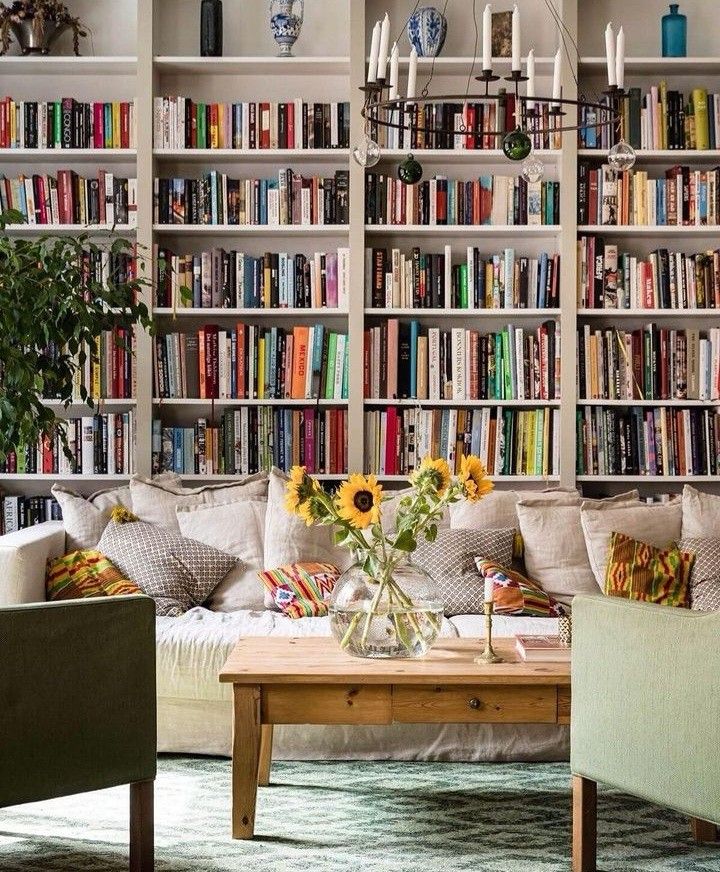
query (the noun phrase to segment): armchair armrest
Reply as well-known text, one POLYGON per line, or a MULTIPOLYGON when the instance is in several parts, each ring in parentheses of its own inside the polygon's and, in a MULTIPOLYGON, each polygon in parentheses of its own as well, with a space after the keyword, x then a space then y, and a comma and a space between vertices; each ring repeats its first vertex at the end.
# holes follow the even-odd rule
POLYGON ((720 823, 720 708, 720 613, 704 613, 613 598, 577 597, 573 603, 571 766, 573 773, 604 783, 694 817, 720 823))
POLYGON ((45 601, 45 574, 47 559, 64 555, 65 545, 65 530, 61 521, 50 521, 5 535, 0 537, 0 606, 45 601))

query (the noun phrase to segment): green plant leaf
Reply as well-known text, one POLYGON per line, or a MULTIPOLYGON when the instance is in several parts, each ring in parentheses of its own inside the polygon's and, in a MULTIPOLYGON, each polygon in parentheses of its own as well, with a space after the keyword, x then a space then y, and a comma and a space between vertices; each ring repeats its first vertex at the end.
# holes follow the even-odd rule
POLYGON ((411 552, 415 550, 417 546, 417 543, 411 531, 406 529, 400 532, 395 540, 393 547, 404 552, 411 552))

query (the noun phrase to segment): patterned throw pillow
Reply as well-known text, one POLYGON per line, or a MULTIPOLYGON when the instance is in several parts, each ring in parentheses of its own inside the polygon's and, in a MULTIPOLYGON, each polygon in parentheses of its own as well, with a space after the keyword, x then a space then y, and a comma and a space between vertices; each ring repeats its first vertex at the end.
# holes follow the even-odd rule
POLYGON ((507 568, 492 561, 477 558, 476 565, 484 587, 484 580, 490 577, 493 581, 493 601, 494 611, 499 614, 545 617, 557 617, 563 613, 563 606, 542 589, 538 583, 526 577, 520 572, 507 568))
POLYGON ((439 593, 445 607, 444 612, 447 617, 462 614, 481 614, 484 591, 484 583, 478 576, 474 560, 479 557, 505 566, 511 563, 513 552, 513 543, 516 532, 514 528, 494 529, 440 529, 433 544, 422 538, 412 556, 413 562, 431 575, 437 584, 439 593))
POLYGON ((340 573, 334 565, 325 563, 301 562, 282 566, 272 570, 261 571, 257 574, 272 596, 274 604, 285 614, 291 618, 320 617, 327 615, 328 611, 327 603, 340 573))
POLYGON ((690 575, 690 600, 692 609, 703 611, 720 611, 720 538, 711 537, 701 538, 682 538, 678 544, 679 550, 692 552, 695 556, 690 575))
POLYGON ((237 562, 235 557, 217 549, 158 526, 143 522, 117 524, 112 522, 106 527, 97 548, 111 559, 124 575, 136 583, 142 591, 154 599, 158 615, 179 616, 192 607, 203 603, 237 562))
POLYGON ((605 578, 605 591, 607 595, 679 607, 689 607, 689 580, 694 557, 693 553, 681 550, 674 545, 663 549, 638 540, 619 532, 612 532, 605 578))
POLYGON ((141 592, 139 587, 124 576, 102 552, 95 550, 78 550, 57 558, 47 560, 46 581, 47 600, 58 600, 136 594, 141 592))

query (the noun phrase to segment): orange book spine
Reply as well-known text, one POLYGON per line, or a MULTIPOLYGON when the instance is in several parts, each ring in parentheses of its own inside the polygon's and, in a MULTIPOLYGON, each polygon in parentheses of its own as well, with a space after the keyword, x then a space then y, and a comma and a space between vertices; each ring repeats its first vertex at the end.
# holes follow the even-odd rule
POLYGON ((309 326, 296 326, 293 331, 294 340, 293 343, 293 366, 291 396, 294 399, 301 399, 305 397, 306 389, 307 353, 309 338, 309 326))

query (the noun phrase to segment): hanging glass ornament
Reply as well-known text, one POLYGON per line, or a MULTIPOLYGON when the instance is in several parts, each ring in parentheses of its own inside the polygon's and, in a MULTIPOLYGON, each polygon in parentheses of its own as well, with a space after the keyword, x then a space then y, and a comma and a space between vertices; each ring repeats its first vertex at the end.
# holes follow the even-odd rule
POLYGON ((532 144, 528 135, 518 127, 513 131, 506 134, 502 141, 502 150, 507 158, 514 161, 521 161, 528 157, 532 148, 532 144))
POLYGON ((521 168, 521 175, 524 180, 529 183, 534 183, 539 181, 543 178, 545 170, 544 164, 535 156, 531 154, 523 162, 521 168))
POLYGON ((609 150, 607 161, 612 168, 618 171, 628 170, 632 168, 636 161, 636 153, 632 146, 623 140, 621 140, 609 150))
POLYGON ((353 158, 361 167, 373 167, 380 161, 381 151, 379 144, 366 134, 360 144, 353 149, 353 158))
POLYGON ((400 180, 406 184, 411 185, 416 184, 422 178, 423 170, 422 165, 410 154, 406 159, 399 164, 397 173, 400 180))

